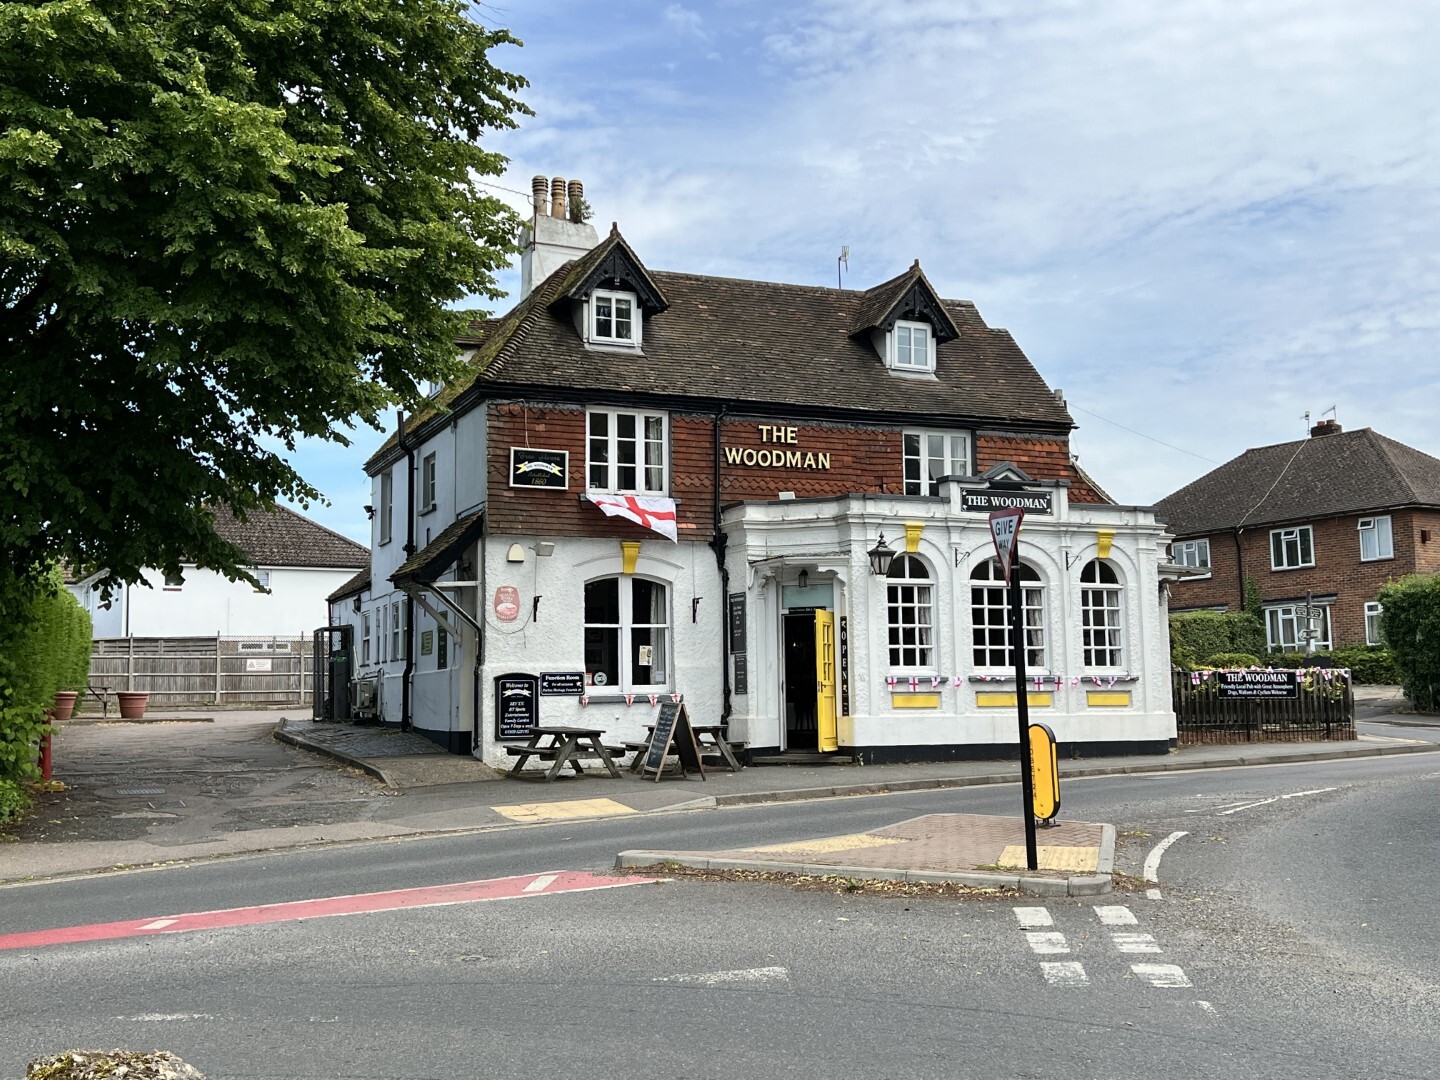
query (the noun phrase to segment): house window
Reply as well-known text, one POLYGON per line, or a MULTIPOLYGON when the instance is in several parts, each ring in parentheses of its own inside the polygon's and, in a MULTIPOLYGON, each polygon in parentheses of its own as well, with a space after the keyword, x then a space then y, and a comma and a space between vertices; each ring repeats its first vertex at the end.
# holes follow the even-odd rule
POLYGON ((361 627, 361 665, 369 665, 371 661, 371 614, 367 612, 362 614, 361 627))
POLYGON ((1313 533, 1310 525, 1294 528, 1272 530, 1270 534, 1272 565, 1272 570, 1278 570, 1314 566, 1313 533))
POLYGON ((392 538, 393 477, 392 471, 388 470, 380 476, 379 514, 379 545, 388 544, 392 538))
POLYGON ((422 458, 421 477, 421 512, 434 511, 436 504, 436 453, 431 453, 422 458))
POLYGON ((934 644, 933 631, 933 588, 927 568, 916 556, 900 555, 893 560, 888 574, 887 595, 887 617, 890 667, 900 669, 929 669, 933 667, 934 644))
POLYGON ((1083 662, 1088 667, 1108 667, 1117 668, 1123 666, 1122 621, 1122 592, 1117 574, 1108 562, 1097 559, 1089 562, 1081 572, 1081 597, 1083 662))
POLYGON ((392 661, 405 659, 404 638, 404 605, 397 601, 391 604, 391 628, 390 657, 392 661))
POLYGON ((666 586, 634 575, 600 579, 586 583, 584 590, 584 658, 588 682, 599 688, 608 688, 621 693, 664 687, 668 677, 669 632, 666 586))
POLYGON ((252 572, 256 580, 254 591, 258 593, 268 593, 270 590, 270 572, 267 570, 256 570, 252 572))
POLYGON ((891 334, 891 367, 898 370, 913 371, 931 371, 934 367, 931 344, 933 339, 930 328, 926 323, 896 322, 891 334))
POLYGON ((1366 561, 1394 558, 1391 519, 1389 515, 1359 518, 1358 529, 1360 541, 1360 559, 1366 561))
POLYGON ((166 572, 164 576, 164 589, 173 591, 180 590, 183 586, 184 580, 183 573, 177 572, 166 572))
POLYGON ((602 409, 591 409, 587 419, 587 476, 589 489, 600 491, 664 494, 667 490, 666 459, 666 418, 664 414, 602 409))
POLYGON ((1378 602, 1367 602, 1364 606, 1365 640, 1367 645, 1383 645, 1383 640, 1381 630, 1381 618, 1383 611, 1383 605, 1378 602))
POLYGON ((927 431, 906 431, 903 435, 904 479, 904 494, 909 495, 939 495, 938 478, 942 476, 964 476, 969 474, 969 438, 967 434, 927 431))
POLYGON ((445 627, 437 627, 436 662, 437 669, 444 669, 448 667, 448 636, 445 627))
POLYGON ((1210 557, 1210 546, 1208 538, 1176 542, 1171 545, 1171 559, 1175 564, 1198 569, 1209 570, 1211 566, 1210 557))
POLYGON ((375 610, 376 663, 382 663, 386 661, 385 651, 386 633, 386 607, 382 605, 375 610))
POLYGON ((1328 604, 1317 607, 1319 614, 1313 621, 1305 617, 1303 604, 1269 606, 1265 609, 1267 636, 1267 650, 1272 651, 1303 651, 1307 649, 1309 638, 1306 631, 1313 632, 1316 649, 1327 650, 1331 648, 1330 617, 1330 608, 1328 604))
POLYGON ((590 304, 590 339, 595 342, 612 344, 635 345, 640 342, 640 320, 636 318, 634 294, 598 290, 592 293, 590 304))
MULTIPOLYGON (((1014 669, 1011 641, 1007 585, 998 562, 992 559, 978 566, 971 575, 972 591, 973 662, 975 667, 1014 669)), ((1026 564, 1018 563, 1018 570, 1022 588, 1022 602, 1027 666, 1042 669, 1045 665, 1044 590, 1037 572, 1026 564)))

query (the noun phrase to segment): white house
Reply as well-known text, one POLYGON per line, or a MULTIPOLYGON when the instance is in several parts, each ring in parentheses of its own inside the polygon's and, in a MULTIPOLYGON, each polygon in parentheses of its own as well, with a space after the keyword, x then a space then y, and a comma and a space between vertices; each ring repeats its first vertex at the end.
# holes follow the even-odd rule
POLYGON ((371 570, 332 595, 331 622, 354 626, 356 675, 375 690, 372 711, 387 723, 408 724, 451 750, 502 763, 504 743, 537 722, 605 728, 607 741, 641 738, 661 702, 683 697, 696 723, 721 723, 756 751, 834 753, 868 761, 1014 755, 1018 693, 1068 751, 1164 753, 1175 738, 1161 569, 1167 536, 1147 508, 1116 506, 1073 462, 1070 414, 1006 331, 987 326, 972 303, 939 297, 918 264, 865 291, 649 271, 615 228, 603 239, 565 211, 582 203, 562 180, 537 179, 518 305, 459 343, 472 372, 414 415, 368 461, 374 504, 371 570), (1026 506, 1019 544, 1027 680, 1016 686, 1004 594, 986 520, 993 507, 1026 506))
POLYGON ((247 554, 260 585, 229 580, 214 571, 187 565, 177 577, 152 569, 143 573, 149 584, 118 586, 107 603, 96 586, 99 574, 66 585, 91 614, 95 638, 221 636, 274 636, 292 638, 307 636, 328 620, 327 596, 370 562, 367 548, 288 509, 278 506, 274 512, 254 511, 244 523, 226 510, 216 514, 216 531, 247 554))

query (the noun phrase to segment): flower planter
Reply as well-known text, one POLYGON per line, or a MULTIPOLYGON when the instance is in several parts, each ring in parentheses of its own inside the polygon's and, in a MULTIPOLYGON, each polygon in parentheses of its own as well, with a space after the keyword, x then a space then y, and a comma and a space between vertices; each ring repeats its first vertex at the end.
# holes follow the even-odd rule
POLYGON ((73 714, 78 695, 78 691, 56 691, 52 715, 54 721, 64 721, 70 719, 73 714))
POLYGON ((148 700, 148 692, 130 691, 116 691, 119 707, 119 714, 122 719, 137 719, 144 716, 148 700))

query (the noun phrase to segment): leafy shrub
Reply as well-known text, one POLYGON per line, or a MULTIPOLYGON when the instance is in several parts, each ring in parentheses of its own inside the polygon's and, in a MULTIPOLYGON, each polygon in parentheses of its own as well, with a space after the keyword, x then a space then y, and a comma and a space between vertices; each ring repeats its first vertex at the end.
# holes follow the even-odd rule
POLYGON ((1234 652, 1216 654, 1206 659, 1205 666, 1218 669, 1236 669, 1262 666, 1261 659, 1253 654, 1234 652))
POLYGON ((1193 667, 1196 657, 1209 657, 1225 653, 1263 654, 1266 646, 1264 624, 1253 615, 1241 612, 1189 612, 1172 615, 1170 621, 1172 664, 1179 667, 1193 667))
POLYGON ((1410 575, 1382 587, 1379 597, 1382 606, 1381 629, 1400 675, 1400 683, 1406 696, 1415 708, 1426 710, 1440 709, 1440 575, 1410 575))
POLYGON ((1400 671, 1390 650, 1383 646, 1370 646, 1359 645, 1335 649, 1332 655, 1336 666, 1350 668, 1352 683, 1361 685, 1398 684, 1403 680, 1400 671))
POLYGON ((37 743, 50 730, 45 711, 53 705, 55 692, 79 677, 82 687, 86 676, 78 676, 82 663, 88 673, 90 624, 88 616, 64 587, 58 568, 20 573, 8 570, 0 574, 0 780, 19 781, 37 777, 37 743))
POLYGON ((0 825, 19 819, 30 806, 30 798, 28 792, 22 784, 12 780, 0 779, 0 825))

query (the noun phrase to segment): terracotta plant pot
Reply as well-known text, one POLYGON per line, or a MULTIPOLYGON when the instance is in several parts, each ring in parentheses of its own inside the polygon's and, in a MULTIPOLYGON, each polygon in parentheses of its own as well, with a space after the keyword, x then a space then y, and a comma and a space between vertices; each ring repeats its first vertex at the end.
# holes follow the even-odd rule
POLYGON ((61 690, 56 692, 52 716, 54 721, 62 721, 71 719, 79 692, 61 690))
POLYGON ((137 719, 144 716, 148 700, 148 692, 132 691, 116 691, 119 707, 119 714, 122 719, 137 719))

